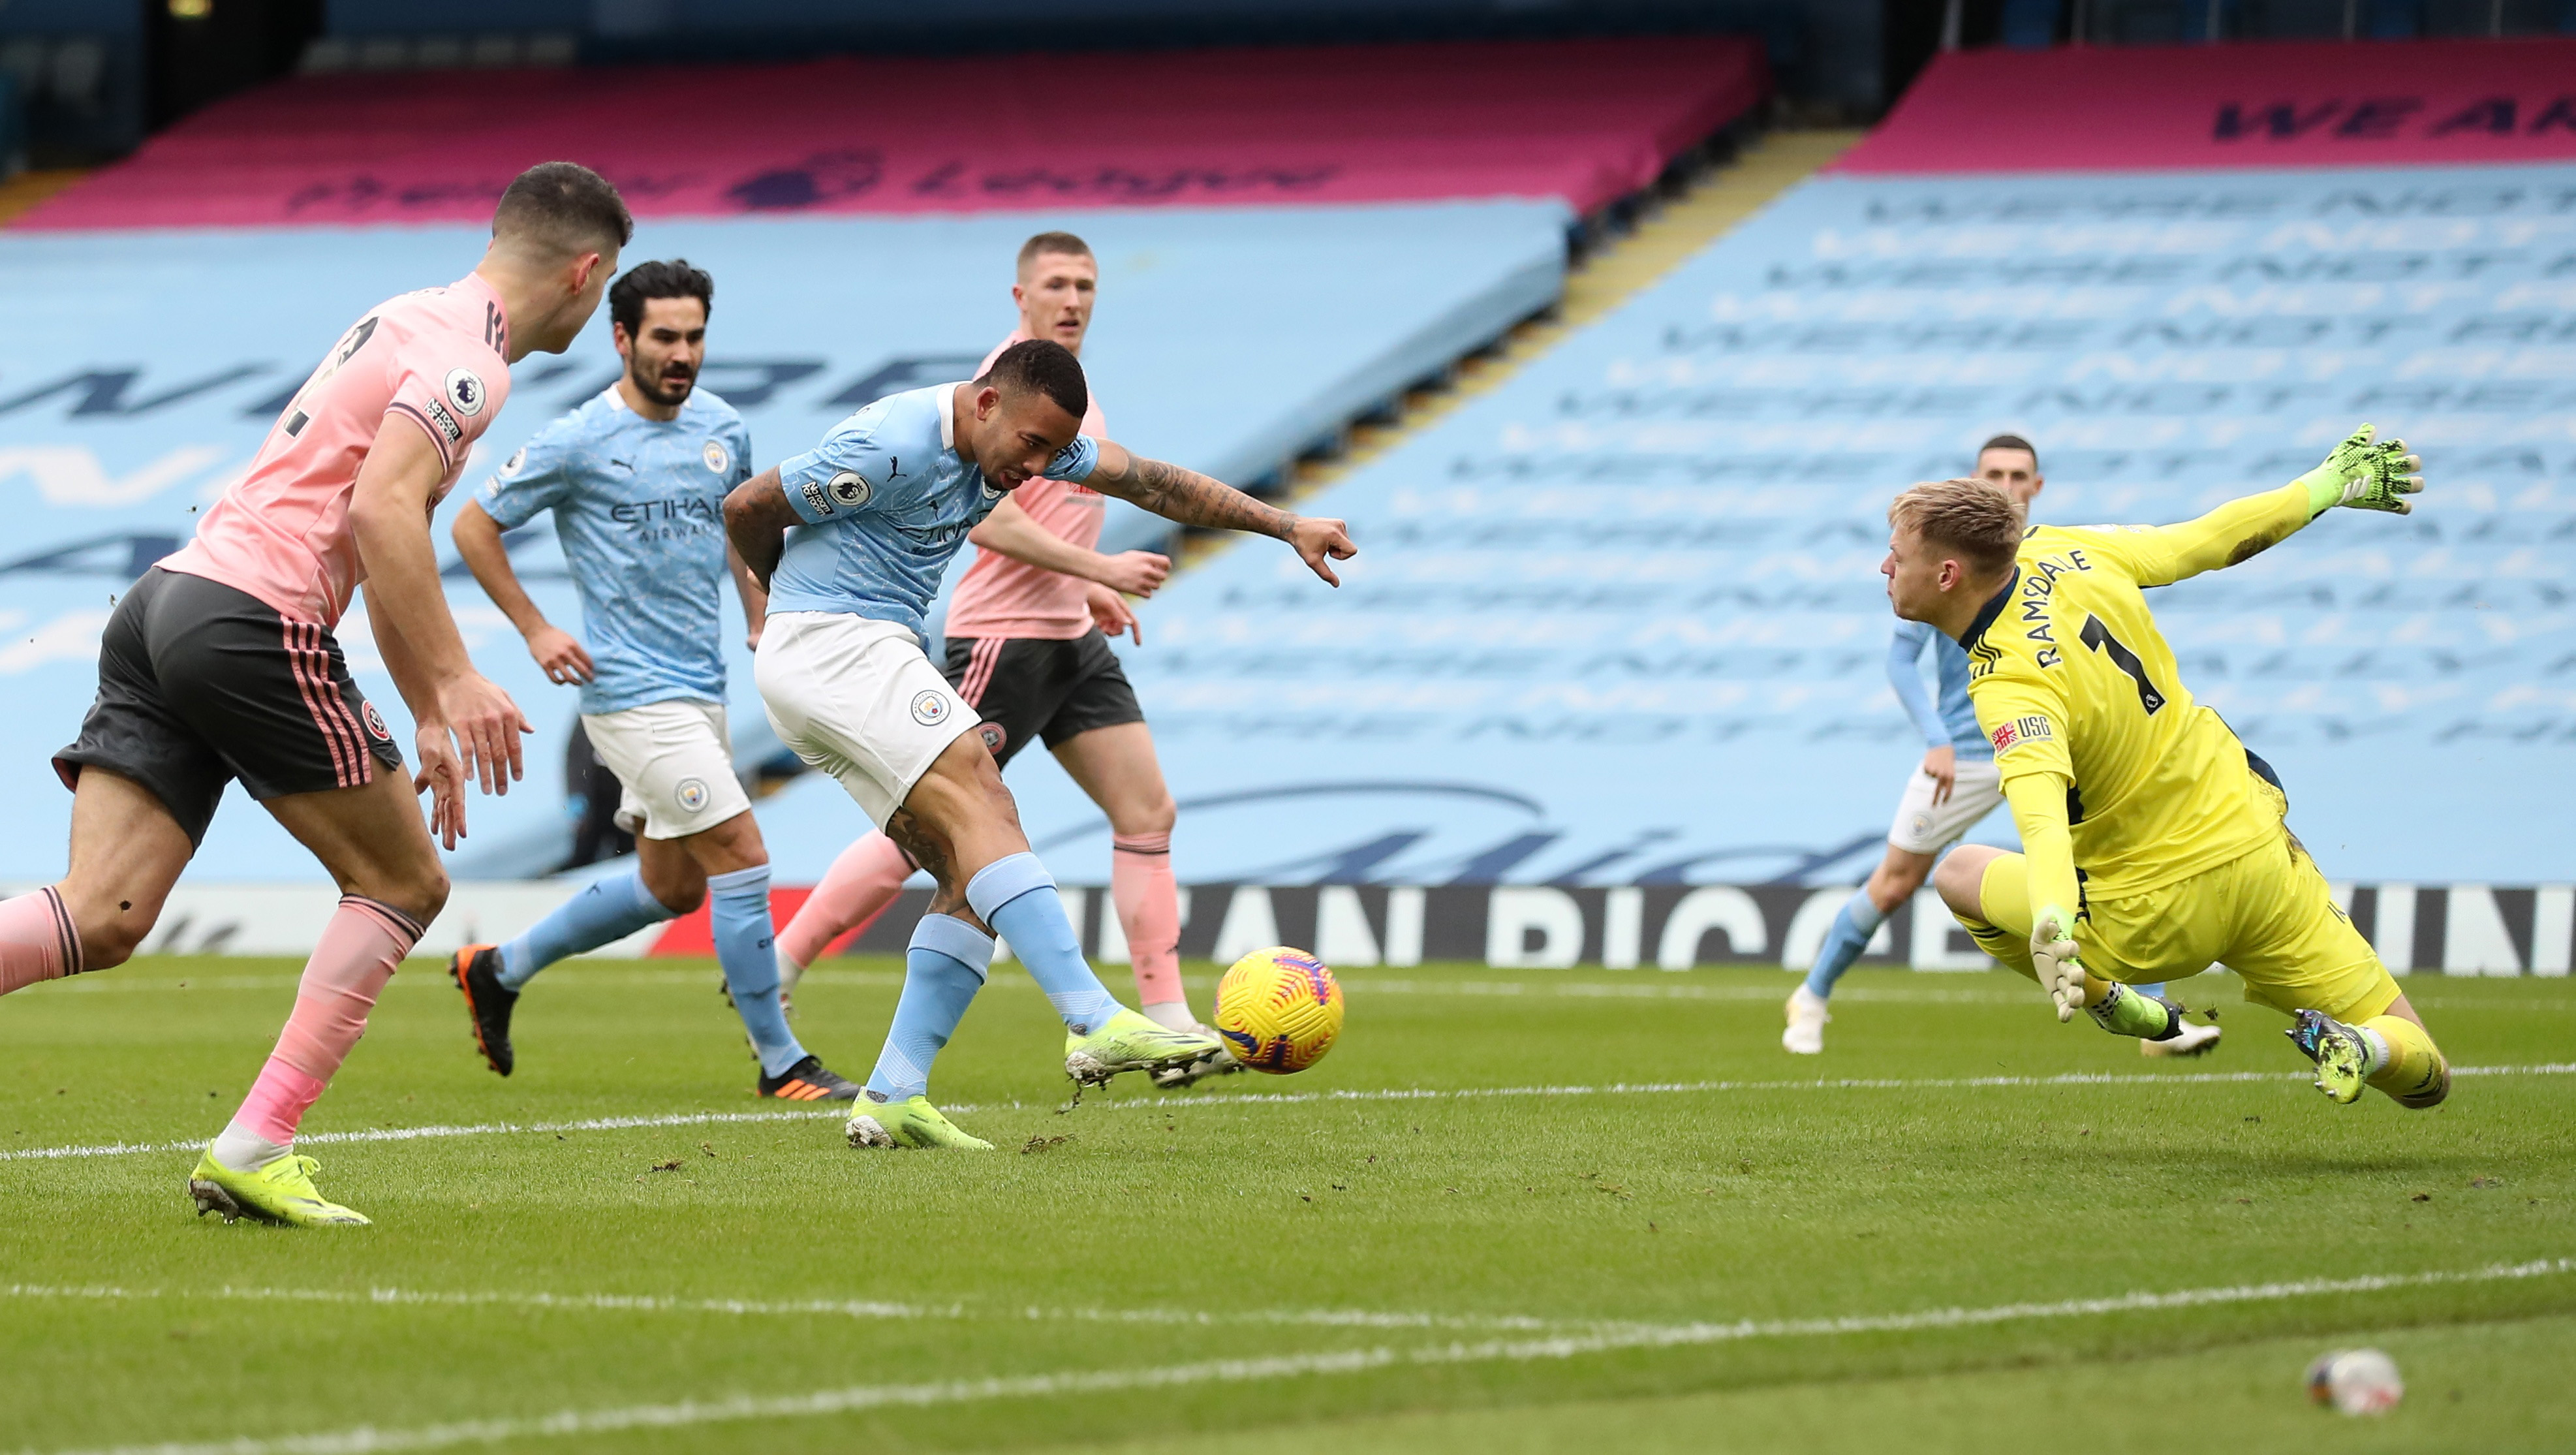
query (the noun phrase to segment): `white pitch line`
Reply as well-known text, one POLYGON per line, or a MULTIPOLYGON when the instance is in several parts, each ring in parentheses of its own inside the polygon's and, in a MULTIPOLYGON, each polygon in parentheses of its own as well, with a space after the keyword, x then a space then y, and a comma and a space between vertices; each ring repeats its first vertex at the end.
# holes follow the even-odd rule
MULTIPOLYGON (((1150 1099, 1105 1100, 1089 1103, 1098 1112, 1147 1111, 1161 1114, 1226 1107, 1512 1098, 1819 1091, 1940 1090, 2097 1086, 2118 1087, 2180 1087, 2305 1081, 2310 1072, 2238 1072, 2216 1073, 2064 1073, 2048 1076, 2003 1075, 1966 1078, 1841 1078, 1548 1085, 1478 1088, 1407 1088, 1305 1092, 1218 1093, 1150 1099)), ((797 1110, 729 1113, 709 1112, 599 1118, 526 1124, 504 1122, 365 1129, 298 1136, 298 1146, 370 1143, 477 1136, 846 1119, 846 1110, 797 1110)), ((0 1150, 0 1161, 85 1158, 202 1150, 206 1139, 147 1143, 96 1144, 0 1150)), ((2454 1066, 2453 1076, 2550 1076, 2576 1074, 2576 1062, 2513 1066, 2454 1066)), ((1024 1102, 989 1105, 959 1104, 945 1109, 959 1115, 1023 1108, 1024 1102)))
MULTIPOLYGON (((1685 1000, 1718 1003, 1773 1003, 1781 998, 1778 988, 1765 985, 1692 983, 1683 972, 1658 972, 1622 980, 1530 981, 1379 979, 1362 972, 1343 976, 1345 988, 1356 995, 1685 1000)), ((181 981, 159 977, 121 978, 109 973, 74 977, 31 988, 40 994, 162 993, 184 991, 277 991, 294 989, 301 977, 291 973, 193 975, 181 981)), ((1839 1000, 1869 1004, 2030 1006, 2041 1003, 2036 989, 1947 989, 1845 984, 1836 993, 1839 1000)), ((721 979, 708 969, 619 968, 612 962, 557 973, 558 982, 595 988, 712 984, 721 979)), ((2445 998, 2438 995, 2409 997, 2420 1009, 2562 1011, 2576 1008, 2576 999, 2445 998)), ((805 973, 804 983, 888 988, 903 984, 903 972, 818 967, 805 973)), ((448 982, 439 975, 397 976, 390 987, 445 989, 448 982)), ((1005 993, 1034 986, 1025 978, 1004 976, 988 988, 1005 993)), ((1214 986, 1214 978, 1189 976, 1183 982, 1194 989, 1214 986)))
POLYGON ((725 1399, 564 1411, 540 1417, 490 1419, 399 1429, 373 1427, 264 1439, 249 1437, 206 1443, 170 1442, 57 1455, 372 1455, 532 1438, 559 1438, 750 1421, 826 1416, 891 1407, 924 1407, 1012 1399, 1365 1373, 1379 1369, 1558 1360, 1621 1350, 1705 1346, 1745 1340, 1914 1332, 2038 1320, 2075 1318, 2544 1277, 2576 1271, 2576 1257, 2465 1270, 2130 1293, 2113 1297, 1844 1317, 1652 1326, 1546 1338, 1324 1352, 1125 1369, 1076 1371, 903 1385, 856 1386, 789 1396, 736 1395, 725 1399))
POLYGON ((929 1305, 866 1300, 689 1299, 666 1296, 495 1291, 430 1291, 383 1287, 360 1290, 218 1286, 210 1289, 131 1289, 109 1285, 15 1285, 0 1285, 0 1299, 118 1302, 181 1300, 306 1303, 358 1306, 507 1307, 553 1312, 668 1313, 748 1317, 839 1317, 859 1320, 1053 1322, 1209 1327, 1246 1326, 1533 1332, 1643 1328, 1638 1321, 1333 1309, 1235 1310, 984 1307, 964 1303, 929 1305))

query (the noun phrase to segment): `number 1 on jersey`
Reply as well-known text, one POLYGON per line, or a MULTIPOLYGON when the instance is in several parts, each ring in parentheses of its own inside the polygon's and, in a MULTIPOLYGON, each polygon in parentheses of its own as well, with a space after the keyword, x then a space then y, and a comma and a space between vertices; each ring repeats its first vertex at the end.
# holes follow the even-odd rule
POLYGON ((2112 635, 2098 616, 2089 614, 2080 632, 2080 640, 2089 649, 2105 654, 2117 668, 2136 682, 2143 710, 2152 716, 2166 704, 2166 698, 2151 681, 2140 658, 2112 635))

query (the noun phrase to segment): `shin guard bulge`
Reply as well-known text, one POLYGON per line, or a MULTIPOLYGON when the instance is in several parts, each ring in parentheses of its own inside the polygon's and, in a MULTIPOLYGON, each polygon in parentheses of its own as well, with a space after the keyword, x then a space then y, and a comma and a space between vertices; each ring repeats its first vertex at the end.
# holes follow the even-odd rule
POLYGON ((234 1125, 280 1147, 290 1145, 301 1118, 318 1097, 359 1040, 378 995, 425 928, 397 908, 362 896, 346 895, 324 929, 302 977, 295 1006, 273 1052, 234 1119, 234 1125))
POLYGON ((1177 888, 1169 850, 1169 833, 1113 836, 1111 894, 1128 945, 1139 1001, 1149 1007, 1186 1001, 1178 964, 1179 913, 1177 888))

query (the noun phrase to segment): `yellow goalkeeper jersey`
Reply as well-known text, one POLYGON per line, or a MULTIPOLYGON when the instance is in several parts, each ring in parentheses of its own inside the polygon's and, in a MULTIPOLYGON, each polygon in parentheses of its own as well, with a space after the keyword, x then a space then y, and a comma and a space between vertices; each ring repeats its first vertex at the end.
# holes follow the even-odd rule
MULTIPOLYGON (((2064 776, 2074 858, 2087 897, 2118 898, 2155 890, 2248 853, 2281 833, 2279 814, 2257 795, 2246 749, 2216 712, 2195 702, 2142 595, 2141 587, 2163 585, 2214 564, 2202 521, 2175 527, 2033 527, 2024 537, 2010 582, 1985 607, 1961 641, 1970 658, 1969 693, 2004 783, 2043 772, 2064 776)), ((2228 556, 2239 560, 2305 523, 2304 493, 2278 496, 2278 534, 2266 526, 2228 556)), ((2269 497, 2245 503, 2274 514, 2269 497)))

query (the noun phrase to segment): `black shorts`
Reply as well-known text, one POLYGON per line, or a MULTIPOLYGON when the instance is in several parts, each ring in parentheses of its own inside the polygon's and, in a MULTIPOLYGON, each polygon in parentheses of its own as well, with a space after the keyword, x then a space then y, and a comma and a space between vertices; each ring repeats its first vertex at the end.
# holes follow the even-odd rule
POLYGON ((228 782, 236 778, 258 800, 369 783, 377 766, 400 772, 404 760, 379 712, 359 693, 331 631, 316 624, 289 621, 254 596, 212 580, 155 567, 120 600, 101 638, 98 693, 76 741, 53 758, 57 773, 73 788, 83 766, 96 766, 140 783, 159 799, 196 843, 200 843, 228 782))
POLYGON ((1145 720, 1118 660, 1097 628, 1080 638, 1071 640, 947 638, 946 677, 982 719, 982 735, 998 763, 1005 764, 1028 742, 1041 739, 1051 750, 1084 731, 1145 720))

